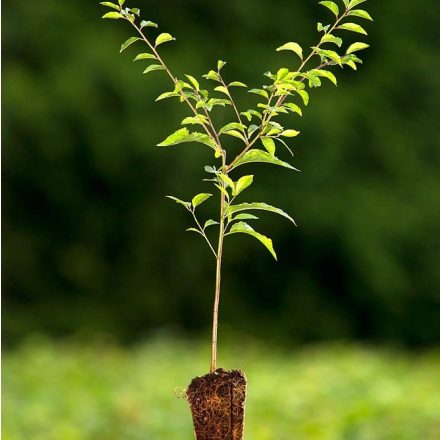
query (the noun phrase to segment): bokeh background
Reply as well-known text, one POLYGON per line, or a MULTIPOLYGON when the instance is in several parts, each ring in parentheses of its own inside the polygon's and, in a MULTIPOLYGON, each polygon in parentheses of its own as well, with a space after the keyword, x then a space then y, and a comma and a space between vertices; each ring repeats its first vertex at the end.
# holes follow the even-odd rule
MULTIPOLYGON (((185 199, 208 189, 202 167, 213 162, 205 149, 187 145, 164 149, 153 147, 178 127, 187 110, 171 101, 153 102, 158 94, 171 88, 162 73, 141 76, 142 66, 132 63, 135 45, 119 56, 119 45, 132 34, 125 23, 99 20, 105 9, 88 0, 66 2, 3 1, 3 344, 5 348, 5 439, 155 439, 191 437, 189 416, 169 392, 171 384, 184 385, 192 376, 206 372, 212 304, 214 267, 203 241, 183 231, 192 224, 186 212, 163 198, 168 193, 185 199), (163 377, 163 381, 144 381, 153 374, 163 377)), ((265 201, 292 213, 300 226, 294 229, 282 219, 264 215, 257 229, 271 236, 280 257, 277 264, 255 240, 232 238, 226 244, 220 333, 227 367, 247 367, 258 393, 250 395, 248 432, 251 439, 432 439, 440 437, 440 407, 434 396, 439 393, 437 344, 440 337, 440 137, 439 122, 440 88, 439 21, 437 1, 388 0, 365 3, 376 22, 365 24, 370 45, 358 74, 348 69, 340 73, 338 89, 328 85, 312 93, 310 106, 293 125, 303 133, 292 142, 299 174, 263 166, 247 167, 257 179, 246 199, 265 201), (274 391, 274 370, 289 390, 289 400, 274 391), (246 343, 250 351, 246 355, 238 348, 246 343)), ((311 0, 225 0, 218 2, 175 0, 171 3, 137 0, 143 14, 177 37, 177 42, 163 46, 162 53, 178 77, 188 72, 200 78, 221 59, 228 61, 224 76, 258 88, 264 81, 263 73, 291 63, 292 58, 273 50, 286 41, 300 41, 305 48, 317 41, 316 22, 332 20, 329 12, 311 0)), ((257 99, 240 91, 244 110, 257 99)), ((207 218, 217 207, 213 200, 202 207, 207 218)))

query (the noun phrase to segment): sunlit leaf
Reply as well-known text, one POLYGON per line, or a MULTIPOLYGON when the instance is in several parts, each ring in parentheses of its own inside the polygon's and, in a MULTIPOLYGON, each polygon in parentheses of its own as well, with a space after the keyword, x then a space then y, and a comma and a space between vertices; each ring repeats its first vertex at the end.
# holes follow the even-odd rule
POLYGON ((119 19, 124 18, 124 16, 118 12, 112 12, 114 11, 106 13, 101 17, 104 19, 119 19))
POLYGON ((200 90, 200 87, 199 82, 192 76, 187 74, 185 75, 194 87, 195 90, 198 91, 200 90))
POLYGON ((340 48, 343 42, 343 40, 342 39, 331 34, 326 34, 322 37, 321 42, 322 43, 333 43, 337 45, 340 48))
POLYGON ((242 220, 258 220, 259 218, 254 215, 245 213, 241 213, 243 214, 238 214, 238 215, 233 217, 231 220, 231 221, 242 220))
POLYGON ((373 21, 373 19, 370 14, 366 11, 364 10, 359 9, 355 10, 351 10, 346 14, 349 16, 354 16, 366 19, 372 21, 373 21))
POLYGON ((211 197, 212 197, 212 194, 206 193, 201 193, 197 195, 192 199, 192 206, 195 208, 203 203, 211 197))
POLYGON ((250 186, 252 185, 254 176, 252 175, 248 175, 240 178, 237 182, 235 186, 235 194, 233 195, 238 195, 250 186))
POLYGON ((218 225, 219 225, 219 222, 218 222, 214 220, 210 219, 205 222, 203 230, 204 229, 205 229, 211 226, 218 225))
POLYGON ((368 44, 360 42, 356 42, 349 47, 347 51, 347 54, 350 54, 367 48, 370 47, 368 44))
POLYGON ((240 166, 247 163, 267 163, 280 166, 294 170, 299 171, 288 163, 281 160, 273 156, 269 153, 265 151, 257 149, 253 149, 248 151, 234 164, 233 168, 240 166))
POLYGON ((143 73, 145 74, 149 73, 153 71, 165 70, 165 69, 162 65, 156 64, 152 64, 145 69, 143 73))
POLYGON ((236 223, 232 226, 229 234, 243 233, 252 236, 258 240, 267 248, 274 258, 277 261, 277 256, 273 247, 273 244, 271 239, 255 231, 251 226, 241 220, 240 222, 236 223))
POLYGON ((281 136, 285 137, 289 137, 290 138, 298 136, 300 133, 300 131, 292 130, 286 130, 281 133, 281 136))
POLYGON ((212 139, 207 135, 203 133, 196 133, 198 132, 190 133, 187 128, 183 128, 178 130, 174 133, 166 138, 163 142, 157 145, 160 146, 170 146, 180 144, 180 143, 195 142, 201 143, 215 149, 216 146, 212 139))
POLYGON ((338 29, 342 30, 346 30, 362 34, 367 35, 367 33, 363 27, 357 24, 353 23, 345 23, 338 26, 338 29))
POLYGON ((140 38, 138 37, 132 37, 127 40, 121 45, 120 53, 121 53, 128 47, 135 42, 140 40, 140 38))
POLYGON ((203 124, 208 122, 208 120, 206 116, 202 115, 199 114, 199 115, 192 117, 188 117, 183 120, 181 124, 182 125, 203 125, 203 124))
POLYGON ((261 140, 265 149, 269 152, 271 156, 274 156, 275 154, 276 148, 275 143, 273 139, 269 137, 262 137, 261 140))
POLYGON ((219 134, 222 134, 232 130, 236 130, 243 131, 247 128, 246 127, 244 124, 232 122, 233 123, 229 123, 220 129, 219 134))
POLYGON ((142 29, 146 27, 152 27, 157 28, 159 27, 158 24, 155 23, 151 21, 147 21, 143 20, 142 22, 141 20, 140 28, 142 29))
POLYGON ((168 198, 174 201, 179 204, 184 206, 186 209, 190 209, 191 208, 191 204, 190 202, 186 202, 179 199, 173 196, 165 196, 168 198))
POLYGON ((226 174, 223 173, 219 175, 219 176, 224 183, 229 187, 231 188, 233 193, 235 193, 235 184, 231 178, 226 174))
POLYGON ((167 33, 161 33, 156 39, 155 43, 155 47, 156 47, 163 43, 175 40, 175 39, 171 34, 167 33))
POLYGON ((225 94, 229 96, 229 93, 227 88, 223 86, 216 86, 214 90, 225 94))
POLYGON ((173 92, 164 92, 166 93, 162 93, 157 99, 156 97, 156 101, 160 101, 161 100, 173 97, 178 97, 180 96, 179 93, 173 92))
POLYGON ((294 42, 289 42, 277 48, 276 51, 281 51, 288 50, 292 51, 296 54, 302 59, 303 59, 303 50, 301 46, 298 43, 294 42))
POLYGON ((218 60, 217 65, 218 71, 220 71, 226 64, 226 62, 221 60, 218 60))
POLYGON ((105 2, 100 2, 101 5, 112 8, 119 11, 120 9, 120 7, 119 6, 115 4, 110 2, 106 2, 104 1, 105 2))
POLYGON ((284 107, 285 107, 290 111, 294 113, 296 113, 300 115, 301 116, 303 115, 302 110, 299 106, 293 103, 284 103, 284 107))
POLYGON ((227 215, 235 214, 235 213, 243 211, 256 210, 261 210, 270 212, 275 213, 284 217, 291 221, 294 225, 296 221, 288 214, 282 210, 278 208, 272 206, 265 203, 261 203, 244 203, 236 205, 229 205, 226 212, 227 215))
POLYGON ((315 74, 315 75, 327 78, 328 79, 336 86, 337 86, 337 80, 335 76, 332 72, 322 69, 315 69, 311 71, 315 74))
POLYGON ((327 8, 337 17, 339 16, 339 8, 337 4, 332 1, 320 1, 319 3, 327 8))
POLYGON ((244 88, 248 87, 247 85, 243 83, 238 81, 234 81, 229 84, 229 87, 246 87, 244 88))
POLYGON ((148 53, 142 53, 138 55, 137 55, 133 61, 136 61, 148 59, 153 59, 157 60, 156 56, 152 54, 148 53))
POLYGON ((349 8, 353 8, 362 3, 366 2, 368 0, 351 0, 348 5, 349 8))

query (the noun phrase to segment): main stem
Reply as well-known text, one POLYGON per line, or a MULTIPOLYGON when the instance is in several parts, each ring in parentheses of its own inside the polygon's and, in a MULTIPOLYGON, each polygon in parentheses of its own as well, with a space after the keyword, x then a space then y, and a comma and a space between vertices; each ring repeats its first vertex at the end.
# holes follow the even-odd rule
MULTIPOLYGON (((225 226, 224 222, 225 204, 225 193, 220 190, 220 221, 219 232, 218 247, 216 259, 216 278, 215 293, 213 313, 212 338, 211 368, 211 373, 215 372, 217 368, 217 352, 218 330, 218 324, 219 308, 221 284, 221 278, 222 260, 225 226)), ((225 169, 225 158, 223 154, 223 173, 225 169)), ((222 184, 223 188, 224 184, 222 184)))

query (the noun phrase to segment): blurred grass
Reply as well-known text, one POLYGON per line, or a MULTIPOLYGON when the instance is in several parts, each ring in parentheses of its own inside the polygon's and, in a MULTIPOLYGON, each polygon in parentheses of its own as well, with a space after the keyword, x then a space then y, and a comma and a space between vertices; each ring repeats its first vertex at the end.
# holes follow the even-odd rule
MULTIPOLYGON (((199 344, 162 337, 126 350, 111 344, 69 342, 62 344, 34 338, 3 355, 3 440, 140 440, 193 439, 189 409, 185 401, 175 397, 195 375, 205 374, 209 359, 208 344, 199 344)), ((234 346, 221 347, 221 361, 224 368, 244 368, 249 381, 246 427, 246 440, 330 440, 334 439, 361 440, 432 440, 440 438, 440 353, 435 351, 417 354, 351 345, 326 345, 303 348, 288 352, 261 346, 253 342, 236 340, 234 346)))

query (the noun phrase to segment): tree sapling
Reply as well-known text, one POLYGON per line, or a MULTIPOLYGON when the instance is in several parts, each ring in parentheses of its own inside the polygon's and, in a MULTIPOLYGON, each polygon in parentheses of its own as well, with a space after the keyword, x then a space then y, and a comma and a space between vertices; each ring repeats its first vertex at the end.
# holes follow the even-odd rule
POLYGON ((342 0, 341 5, 329 0, 318 2, 329 10, 333 18, 331 24, 318 23, 319 40, 306 55, 298 42, 288 42, 278 47, 276 51, 286 51, 292 55, 292 61, 298 63, 296 68, 281 67, 276 73, 265 72, 266 82, 261 88, 247 90, 256 96, 258 102, 254 108, 242 111, 236 99, 236 89, 246 89, 247 85, 239 81, 228 82, 223 75, 224 61, 219 60, 215 68, 202 77, 216 87, 205 87, 200 80, 189 74, 177 79, 159 52, 160 45, 176 40, 171 34, 156 31, 159 26, 154 22, 142 19, 140 9, 125 6, 125 0, 119 0, 117 4, 105 1, 100 4, 110 9, 102 18, 125 21, 133 28, 134 34, 121 47, 121 53, 134 43, 142 43, 147 49, 135 57, 134 62, 148 62, 143 74, 161 70, 170 78, 173 89, 160 94, 156 101, 173 98, 187 106, 190 113, 181 123, 181 127, 157 146, 167 147, 183 143, 199 143, 212 150, 214 164, 205 167, 207 178, 219 196, 219 209, 216 218, 200 221, 198 207, 211 197, 212 193, 199 193, 188 202, 172 196, 167 196, 188 211, 194 222, 194 227, 187 230, 202 236, 215 260, 216 268, 212 330, 210 374, 194 379, 188 388, 187 395, 192 412, 197 440, 242 440, 246 389, 246 380, 242 371, 227 371, 217 368, 217 343, 223 248, 226 237, 235 234, 243 234, 253 237, 263 244, 273 257, 277 258, 271 239, 257 231, 248 223, 259 219, 251 212, 267 211, 280 215, 295 224, 293 218, 283 210, 262 202, 238 202, 245 190, 253 184, 254 175, 237 175, 238 168, 250 163, 265 163, 295 170, 294 166, 278 157, 277 148, 281 146, 293 155, 287 141, 299 135, 299 131, 280 125, 280 116, 292 114, 302 116, 302 107, 309 104, 309 90, 321 86, 323 78, 337 86, 337 78, 331 70, 335 67, 357 69, 357 65, 363 63, 356 53, 370 46, 362 42, 353 42, 343 51, 343 31, 366 35, 365 29, 355 22, 359 19, 373 20, 368 12, 357 7, 368 0, 342 0), (219 129, 214 122, 213 113, 219 109, 226 112, 231 121, 219 129), (229 158, 228 141, 232 136, 241 142, 241 151, 229 158), (212 240, 211 231, 217 228, 217 240, 212 240))

